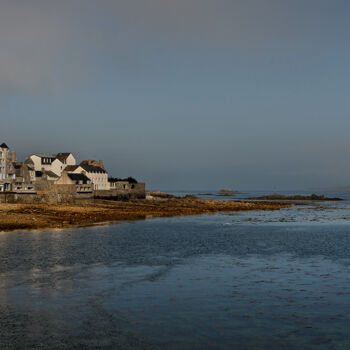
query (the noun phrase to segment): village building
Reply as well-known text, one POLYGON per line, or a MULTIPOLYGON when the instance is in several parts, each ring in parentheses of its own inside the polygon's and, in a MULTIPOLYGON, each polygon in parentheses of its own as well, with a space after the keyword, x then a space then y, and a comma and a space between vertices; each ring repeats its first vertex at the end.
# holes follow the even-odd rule
POLYGON ((94 187, 91 181, 88 177, 83 174, 75 173, 70 173, 64 170, 61 176, 58 180, 54 181, 56 185, 75 185, 76 187, 76 191, 78 194, 89 193, 93 193, 94 189, 94 187))
POLYGON ((61 176, 64 169, 68 166, 72 166, 76 164, 76 160, 71 153, 58 153, 57 155, 55 154, 44 155, 40 154, 33 154, 28 157, 28 161, 29 160, 33 162, 35 171, 46 172, 51 179, 56 179, 61 176), (53 173, 56 176, 52 176, 53 173))
POLYGON ((76 160, 72 153, 58 153, 56 157, 58 159, 64 164, 63 169, 64 169, 68 166, 72 166, 76 165, 76 160))
POLYGON ((0 146, 0 181, 2 181, 8 178, 8 172, 9 154, 9 150, 8 146, 4 143, 3 142, 0 146))
POLYGON ((125 179, 109 178, 108 173, 104 167, 102 160, 84 160, 77 166, 75 156, 70 153, 46 154, 32 154, 23 162, 19 162, 14 151, 10 152, 9 148, 4 142, 0 147, 0 202, 71 202, 83 200, 91 200, 95 198, 114 200, 136 198, 145 198, 145 183, 139 183, 131 177, 125 179))
POLYGON ((128 181, 128 179, 123 179, 123 180, 111 178, 109 178, 109 184, 110 190, 117 190, 128 191, 134 189, 137 183, 136 181, 128 181))
POLYGON ((46 171, 50 171, 54 173, 59 176, 62 173, 63 169, 63 164, 60 160, 55 157, 57 156, 53 154, 45 155, 38 154, 34 154, 28 157, 34 163, 34 167, 35 171, 39 171, 42 172, 46 171))
POLYGON ((35 175, 35 171, 33 165, 17 161, 12 163, 14 169, 15 177, 12 182, 12 191, 17 192, 34 192, 35 175))
POLYGON ((12 182, 15 178, 14 169, 12 164, 12 160, 15 161, 15 153, 13 152, 10 153, 9 147, 4 143, 3 142, 0 146, 0 190, 1 192, 6 191, 8 191, 12 189, 12 182))
POLYGON ((97 162, 96 160, 84 160, 77 166, 73 169, 74 168, 68 168, 71 173, 79 174, 83 174, 90 179, 94 186, 94 190, 109 190, 110 186, 108 180, 108 174, 103 165, 102 161, 97 162))
POLYGON ((54 181, 58 180, 60 176, 53 172, 53 171, 48 170, 45 170, 41 171, 36 171, 35 174, 36 178, 36 182, 39 181, 54 181))
POLYGON ((128 199, 145 198, 145 194, 146 192, 145 187, 145 183, 141 183, 137 182, 134 178, 130 177, 129 178, 123 179, 113 178, 109 178, 109 185, 110 189, 107 191, 95 191, 95 197, 103 199, 111 199, 115 200, 128 199))

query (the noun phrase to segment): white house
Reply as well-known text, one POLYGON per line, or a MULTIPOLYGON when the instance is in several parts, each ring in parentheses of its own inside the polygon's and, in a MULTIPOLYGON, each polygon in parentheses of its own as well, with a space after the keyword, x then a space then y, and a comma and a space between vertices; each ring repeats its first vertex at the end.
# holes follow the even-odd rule
POLYGON ((72 153, 58 153, 56 157, 58 159, 64 164, 63 169, 67 168, 65 167, 68 166, 72 166, 76 165, 76 160, 72 153))
POLYGON ((59 176, 60 176, 63 170, 64 166, 64 165, 60 160, 56 158, 56 155, 52 154, 50 155, 46 155, 34 154, 28 157, 31 159, 34 165, 35 172, 36 171, 49 171, 54 173, 59 176))
POLYGON ((110 190, 110 185, 108 181, 108 172, 103 168, 102 162, 98 163, 95 161, 84 161, 74 168, 69 167, 69 172, 77 174, 83 174, 90 179, 94 186, 94 190, 110 190), (102 165, 102 166, 98 166, 97 164, 102 165))
POLYGON ((55 154, 41 155, 43 154, 33 154, 28 157, 26 161, 32 161, 34 165, 35 171, 45 171, 52 172, 58 176, 61 176, 63 170, 68 166, 72 166, 76 165, 76 160, 72 153, 58 153, 57 155, 55 154))

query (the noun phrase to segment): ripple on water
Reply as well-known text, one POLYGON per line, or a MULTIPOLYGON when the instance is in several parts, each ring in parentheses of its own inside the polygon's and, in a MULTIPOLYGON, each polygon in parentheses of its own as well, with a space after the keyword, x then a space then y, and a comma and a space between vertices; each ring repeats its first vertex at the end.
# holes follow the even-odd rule
POLYGON ((291 215, 299 224, 282 219, 286 211, 224 215, 160 219, 116 225, 57 232, 33 232, 4 234, 0 235, 0 342, 4 348, 85 348, 146 349, 150 348, 177 349, 350 349, 350 337, 348 333, 350 298, 350 225, 331 221, 326 224, 300 224, 300 216, 312 217, 319 214, 305 213, 298 207, 291 215), (250 216, 254 223, 246 221, 250 216))

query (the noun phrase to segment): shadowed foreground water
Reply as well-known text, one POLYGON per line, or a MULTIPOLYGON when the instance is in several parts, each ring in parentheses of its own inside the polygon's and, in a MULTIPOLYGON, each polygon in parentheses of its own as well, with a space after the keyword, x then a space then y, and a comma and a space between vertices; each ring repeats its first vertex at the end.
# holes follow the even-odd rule
POLYGON ((0 349, 62 349, 66 348, 133 349, 350 349, 350 232, 348 203, 337 207, 315 208, 300 207, 287 211, 250 213, 150 220, 109 226, 63 231, 0 233, 0 349))

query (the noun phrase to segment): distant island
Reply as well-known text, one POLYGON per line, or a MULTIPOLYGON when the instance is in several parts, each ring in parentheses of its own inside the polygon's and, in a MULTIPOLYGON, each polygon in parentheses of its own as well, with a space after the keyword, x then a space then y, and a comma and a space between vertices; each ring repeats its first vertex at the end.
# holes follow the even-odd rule
POLYGON ((213 196, 232 196, 242 193, 238 191, 234 191, 229 189, 223 188, 225 189, 222 189, 216 193, 200 193, 200 195, 213 196))
POLYGON ((338 198, 333 198, 327 197, 323 195, 318 195, 314 194, 310 195, 290 195, 272 194, 274 195, 269 195, 257 197, 252 197, 247 199, 254 200, 302 200, 323 201, 341 201, 344 199, 338 198))

